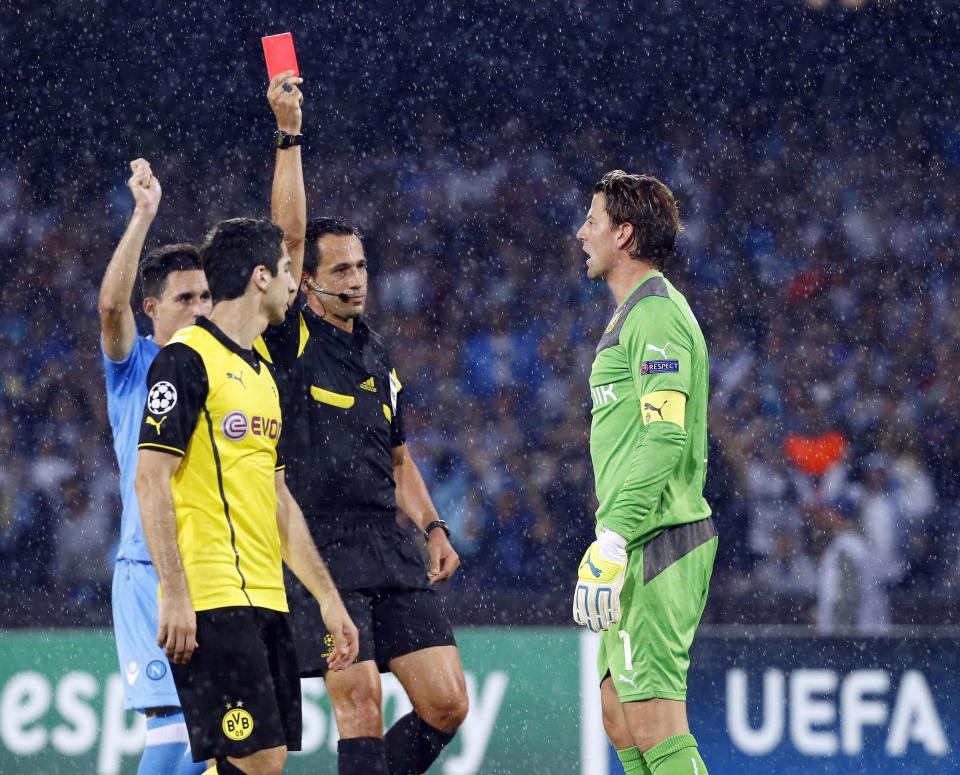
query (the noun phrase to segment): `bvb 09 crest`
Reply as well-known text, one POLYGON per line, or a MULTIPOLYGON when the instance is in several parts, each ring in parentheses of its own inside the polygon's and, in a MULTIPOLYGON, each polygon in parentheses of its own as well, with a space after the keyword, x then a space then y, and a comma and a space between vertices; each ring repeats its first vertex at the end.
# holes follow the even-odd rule
POLYGON ((228 709, 221 722, 222 730, 226 737, 232 740, 238 741, 246 739, 252 733, 254 725, 254 720, 250 713, 241 707, 228 708, 228 709))

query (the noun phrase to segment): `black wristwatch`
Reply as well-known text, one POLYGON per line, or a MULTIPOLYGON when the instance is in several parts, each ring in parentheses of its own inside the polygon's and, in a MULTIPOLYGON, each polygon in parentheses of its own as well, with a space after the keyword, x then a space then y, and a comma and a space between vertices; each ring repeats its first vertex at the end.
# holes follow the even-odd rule
POLYGON ((432 530, 438 528, 444 531, 449 540, 450 534, 450 530, 446 520, 438 519, 429 523, 424 530, 424 536, 428 539, 432 530))
POLYGON ((294 135, 285 132, 277 128, 274 133, 274 144, 277 149, 286 149, 295 146, 303 145, 304 140, 303 133, 294 135))

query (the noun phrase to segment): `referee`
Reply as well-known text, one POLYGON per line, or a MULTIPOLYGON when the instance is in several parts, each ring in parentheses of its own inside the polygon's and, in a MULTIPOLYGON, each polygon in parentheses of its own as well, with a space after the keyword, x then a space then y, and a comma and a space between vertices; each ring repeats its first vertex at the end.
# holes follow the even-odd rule
POLYGON ((281 323, 295 287, 280 228, 267 221, 243 218, 221 222, 210 233, 200 252, 214 302, 213 314, 178 332, 155 358, 146 380, 149 386, 140 437, 136 483, 145 535, 160 581, 158 644, 166 649, 185 716, 194 760, 216 759, 215 773, 273 775, 282 771, 288 750, 300 750, 301 702, 299 675, 284 586, 281 556, 320 603, 323 619, 333 636, 327 667, 335 671, 349 665, 357 655, 357 632, 309 536, 302 515, 288 494, 277 448, 283 425, 277 388, 270 371, 251 347, 267 325, 281 323))
POLYGON ((338 218, 318 218, 307 225, 303 178, 292 173, 274 180, 273 217, 284 229, 296 277, 303 259, 303 292, 282 325, 267 330, 262 339, 277 372, 291 446, 286 449, 290 490, 303 508, 309 528, 360 633, 359 663, 331 674, 324 659, 330 635, 319 623, 315 604, 299 583, 289 586, 301 676, 324 676, 341 737, 338 747, 339 773, 378 775, 424 773, 455 735, 467 712, 465 681, 452 629, 432 585, 451 577, 460 563, 405 441, 402 383, 383 340, 363 319, 367 288, 367 264, 361 236, 353 224, 338 218), (414 710, 384 734, 379 673, 393 671, 409 696, 414 710), (424 531, 431 561, 425 566, 421 544, 396 524, 397 505, 424 531))

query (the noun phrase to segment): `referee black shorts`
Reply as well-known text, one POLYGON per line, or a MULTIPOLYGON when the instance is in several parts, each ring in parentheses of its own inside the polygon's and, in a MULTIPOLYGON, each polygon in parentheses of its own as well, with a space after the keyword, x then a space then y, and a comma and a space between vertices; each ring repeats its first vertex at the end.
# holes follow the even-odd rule
MULTIPOLYGON (((430 647, 456 645, 452 628, 438 596, 427 580, 427 566, 421 543, 408 531, 399 527, 392 518, 335 525, 320 532, 314 527, 314 537, 347 609, 359 632, 359 662, 373 660, 381 673, 389 671, 388 663, 395 658, 430 647)), ((326 656, 331 652, 332 638, 325 628, 317 602, 297 580, 288 575, 288 598, 293 618, 294 634, 301 677, 324 676, 327 670, 326 656)))
POLYGON ((300 750, 302 717, 299 673, 289 614, 259 607, 227 607, 196 612, 198 647, 186 665, 170 664, 186 721, 194 761, 228 757, 242 757, 261 750, 285 745, 289 750, 300 750))

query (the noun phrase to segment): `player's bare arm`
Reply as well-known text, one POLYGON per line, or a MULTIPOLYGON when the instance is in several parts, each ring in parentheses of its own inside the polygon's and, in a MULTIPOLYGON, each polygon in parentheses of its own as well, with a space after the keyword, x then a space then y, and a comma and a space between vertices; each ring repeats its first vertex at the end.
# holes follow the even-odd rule
POLYGON ((329 632, 334 634, 335 647, 328 659, 329 668, 335 671, 344 669, 354 662, 358 655, 359 647, 359 636, 358 631, 346 610, 330 574, 317 549, 307 526, 302 512, 286 485, 284 472, 279 470, 276 474, 277 504, 277 518, 283 560, 319 603, 324 624, 329 632))
MULTIPOLYGON (((424 531, 430 523, 440 518, 430 496, 420 471, 411 455, 407 443, 392 449, 393 474, 396 484, 396 496, 399 507, 405 513, 424 531)), ((443 529, 437 528, 431 530, 427 538, 430 563, 428 574, 431 583, 437 583, 449 579, 460 565, 460 560, 443 529)))
POLYGON ((137 277, 139 259, 150 227, 157 213, 162 194, 160 185, 146 160, 137 158, 130 165, 132 174, 127 183, 135 202, 135 208, 127 227, 108 265, 101 284, 98 305, 104 351, 111 360, 121 361, 127 357, 133 345, 136 335, 136 325, 131 303, 131 299, 137 277))
POLYGON ((196 637, 196 615, 193 607, 178 545, 176 515, 170 481, 182 461, 180 457, 157 451, 140 450, 136 478, 136 489, 140 505, 143 530, 159 579, 162 592, 159 609, 157 642, 166 652, 168 659, 179 664, 188 662, 197 646, 196 637))
MULTIPOLYGON (((283 149, 277 148, 275 169, 271 194, 271 206, 272 220, 282 228, 287 249, 292 259, 291 272, 299 286, 303 262, 303 253, 307 219, 305 190, 300 147, 295 146, 283 149)), ((301 133, 303 95, 298 86, 303 82, 302 78, 294 76, 293 71, 285 71, 272 79, 268 88, 267 96, 276 119, 278 130, 290 135, 297 135, 301 133)))

